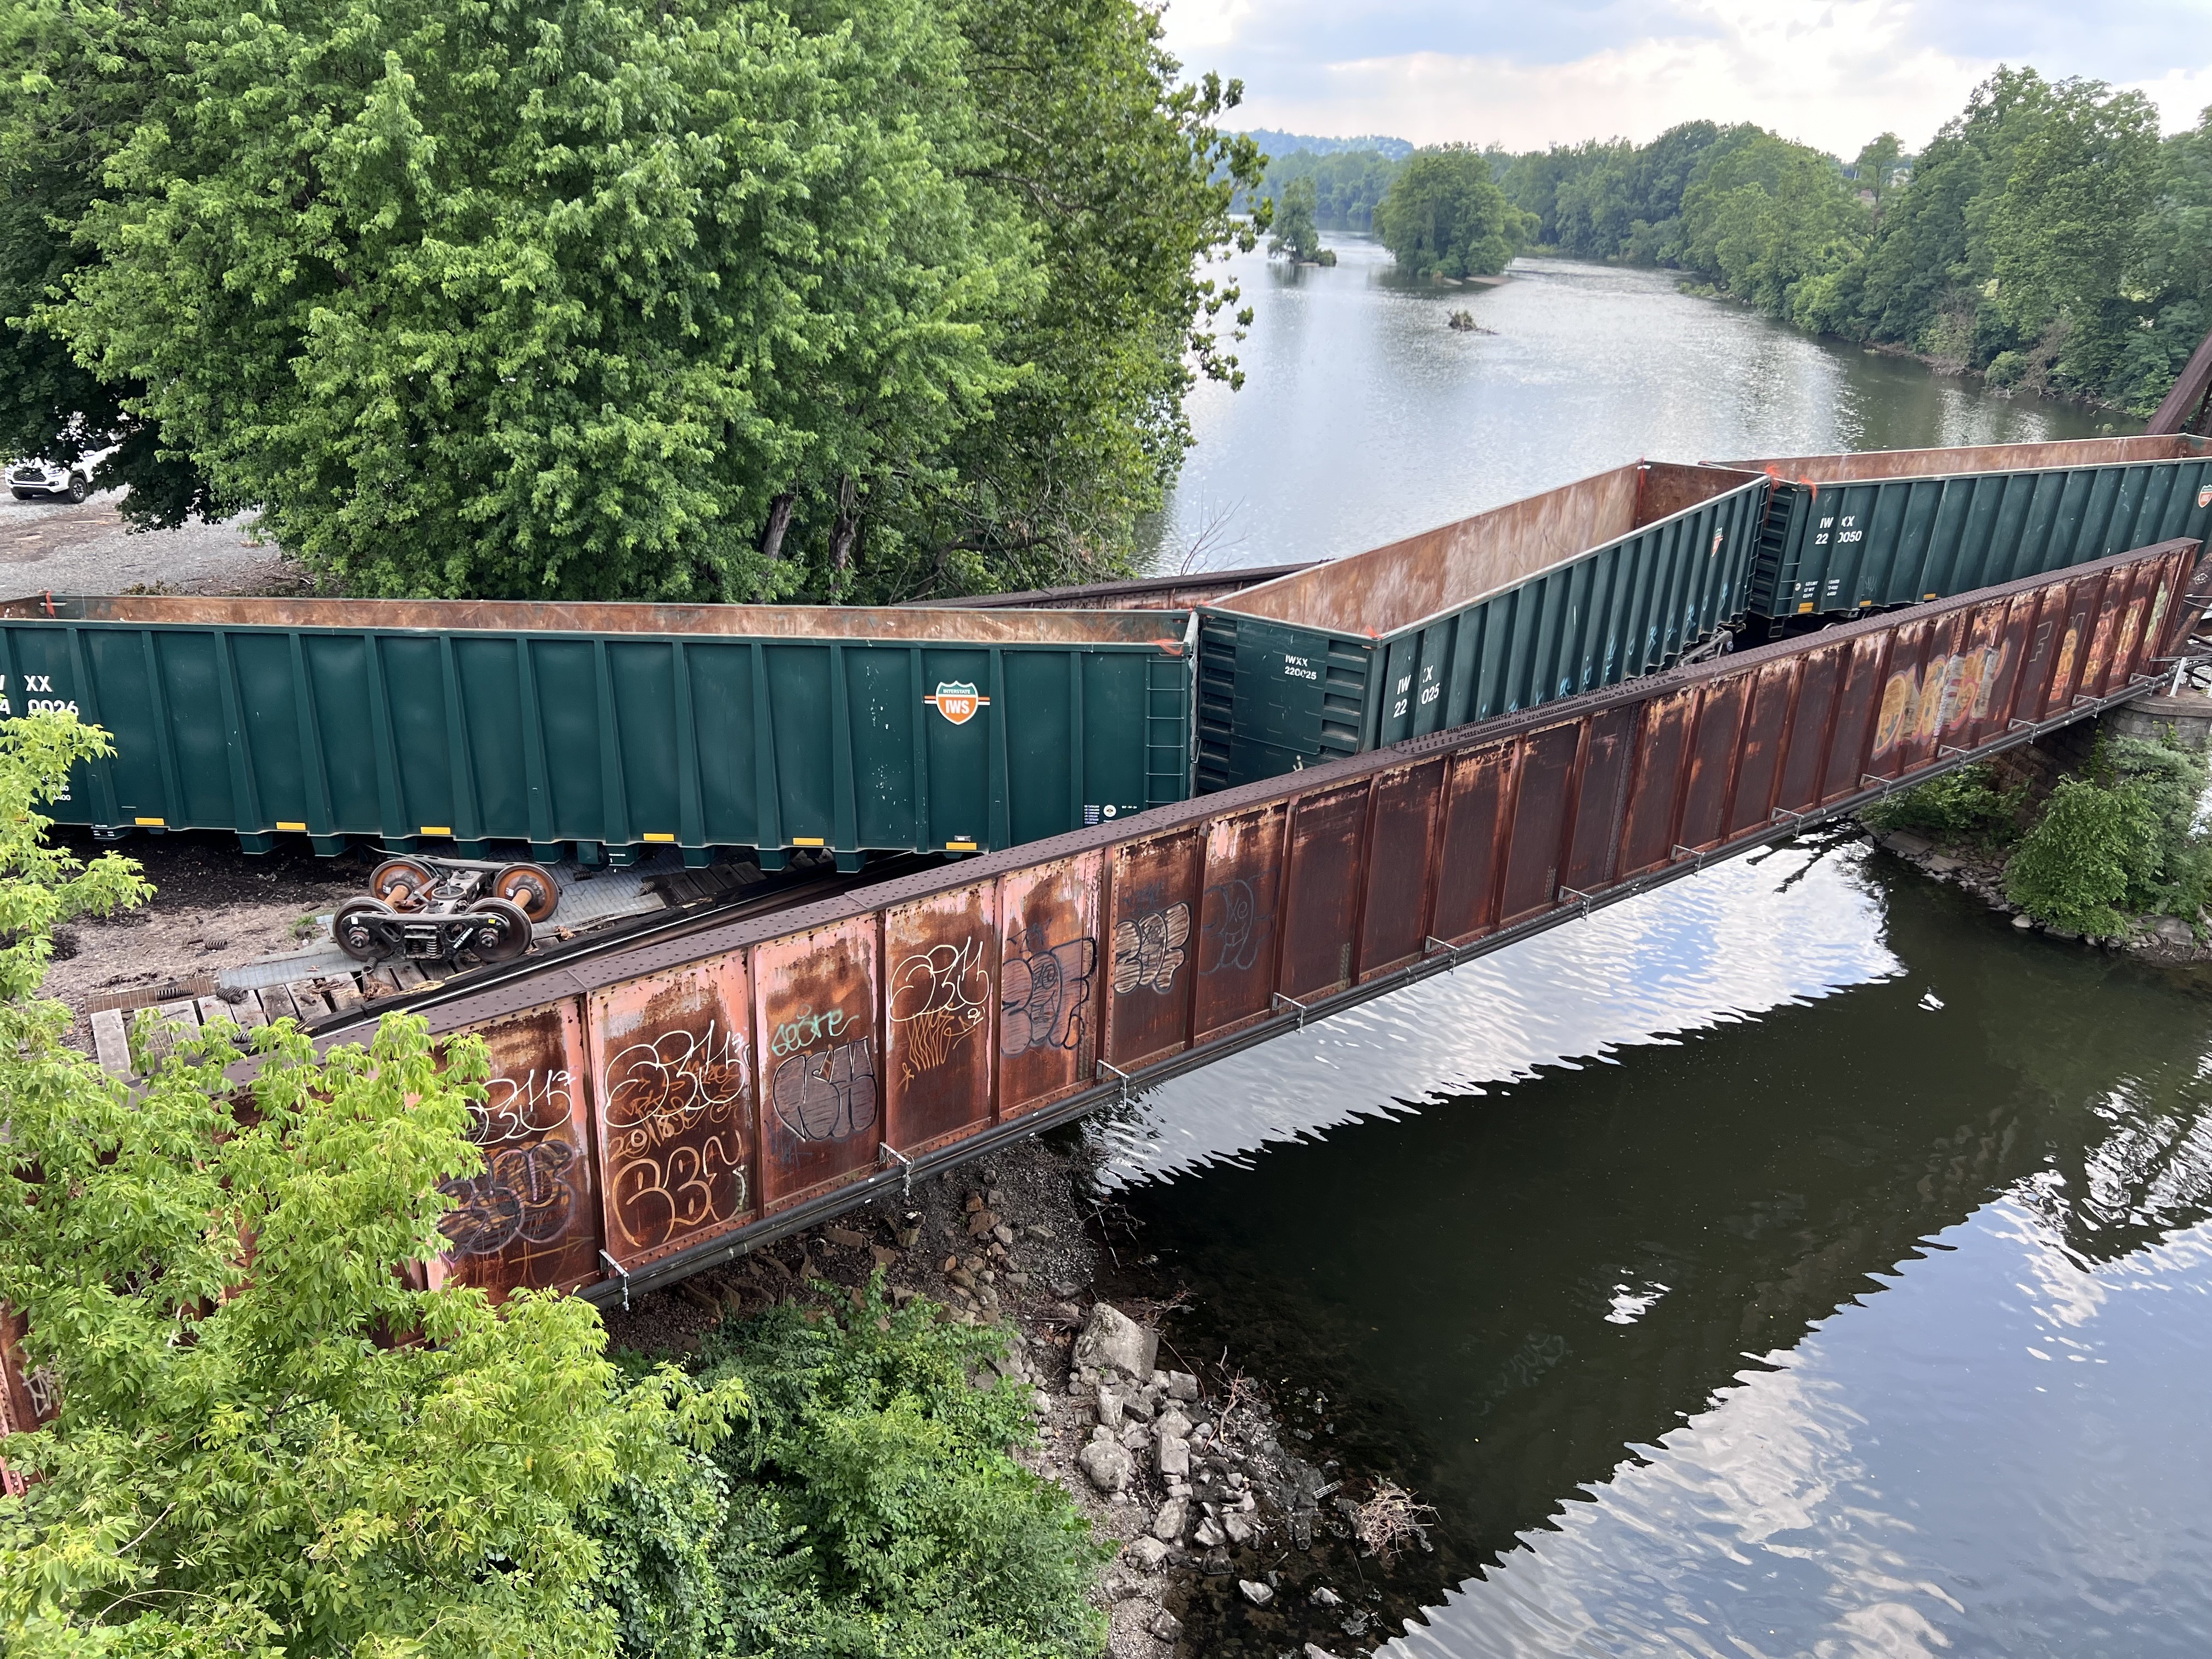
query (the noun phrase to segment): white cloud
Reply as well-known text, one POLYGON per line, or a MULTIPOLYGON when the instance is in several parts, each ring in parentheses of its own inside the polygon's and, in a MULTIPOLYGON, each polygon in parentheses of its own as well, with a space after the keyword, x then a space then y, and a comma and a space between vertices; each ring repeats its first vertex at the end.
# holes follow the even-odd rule
MULTIPOLYGON (((2001 62, 2031 63, 2053 79, 2077 73, 2139 86, 2158 103, 2168 130, 2192 124, 2212 96, 2212 65, 2189 67, 2188 56, 2212 57, 2212 40, 2194 28, 2164 35, 2183 63, 2147 80, 2142 42, 2123 27, 2101 28, 2070 3, 1987 7, 1971 0, 1644 0, 1638 6, 1593 0, 1517 8, 1488 0, 1387 0, 1351 9, 1302 0, 1173 0, 1166 13, 1170 43, 1194 69, 1218 68, 1246 80, 1249 125, 1325 133, 1391 132, 1419 142, 1497 142, 1516 149, 1615 134, 1644 141, 1682 119, 1747 120, 1846 155, 1886 129, 1915 149, 1961 108, 1970 90, 2001 62)), ((2212 15, 2204 0, 2148 0, 2154 7, 2212 15)))

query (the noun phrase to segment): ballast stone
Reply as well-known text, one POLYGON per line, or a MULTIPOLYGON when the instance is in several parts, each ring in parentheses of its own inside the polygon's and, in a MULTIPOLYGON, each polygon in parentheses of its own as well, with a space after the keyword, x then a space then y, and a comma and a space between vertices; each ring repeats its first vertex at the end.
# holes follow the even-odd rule
POLYGON ((1158 1346, 1157 1334, 1144 1328, 1109 1304, 1094 1304, 1074 1350, 1074 1364, 1103 1371, 1109 1368, 1139 1381, 1148 1377, 1154 1368, 1158 1346))

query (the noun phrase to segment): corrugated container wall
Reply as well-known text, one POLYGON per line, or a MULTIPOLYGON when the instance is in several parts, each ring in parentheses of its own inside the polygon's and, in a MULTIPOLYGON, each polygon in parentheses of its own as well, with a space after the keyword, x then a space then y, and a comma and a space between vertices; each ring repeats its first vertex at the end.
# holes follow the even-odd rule
POLYGON ((772 868, 793 848, 829 848, 850 868, 868 851, 973 851, 1006 847, 1185 798, 1190 793, 1194 628, 1191 612, 922 611, 896 609, 49 597, 0 605, 0 714, 67 706, 113 734, 116 755, 81 768, 56 817, 109 829, 230 829, 257 852, 291 831, 335 854, 356 836, 402 850, 426 842, 470 856, 490 841, 529 842, 538 856, 623 862, 659 843, 704 864, 719 848, 757 849, 772 868))
POLYGON ((2212 442, 2191 436, 2159 436, 1778 458, 1715 464, 1731 471, 1760 471, 1775 478, 1774 499, 1754 562, 1747 609, 1761 617, 1837 616, 1938 598, 2065 568, 2121 550, 2181 537, 2203 539, 2212 529, 2212 442))
POLYGON ((1199 783, 1201 792, 1249 781, 1612 684, 1671 665, 1740 617, 1768 483, 1764 477, 1662 463, 1640 463, 1613 470, 1382 547, 1339 559, 1201 607, 1199 783))

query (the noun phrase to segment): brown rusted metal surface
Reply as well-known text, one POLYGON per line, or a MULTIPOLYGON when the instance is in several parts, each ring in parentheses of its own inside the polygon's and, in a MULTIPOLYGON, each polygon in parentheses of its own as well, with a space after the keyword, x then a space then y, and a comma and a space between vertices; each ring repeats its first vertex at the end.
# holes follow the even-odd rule
POLYGON ((1288 808, 1277 804, 1221 818, 1207 829, 1205 859, 1207 884, 1201 898, 1193 1036, 1201 1040, 1226 1034, 1269 1015, 1277 946, 1277 909, 1283 874, 1282 852, 1288 808))
POLYGON ((1312 568, 1316 561, 1219 571, 1201 571, 1114 582, 913 602, 912 609, 971 609, 1181 610, 1218 601, 1236 592, 1312 568))
POLYGON ((1781 478, 1825 483, 2179 459, 2206 453, 2204 441, 2185 436, 2144 435, 2138 436, 2014 443, 2003 445, 1774 457, 1717 462, 1714 465, 1742 472, 1768 472, 1781 478))
POLYGON ((1105 854, 1097 849, 1010 871, 1000 878, 997 907, 1002 929, 997 1030, 1000 1118, 1009 1119, 1047 1107, 1088 1086, 1093 1081, 1105 981, 1099 944, 1100 898, 1105 854))
POLYGON ((1200 887, 1198 878, 1204 841, 1194 830, 1184 830, 1143 838, 1115 849, 1109 860, 1110 928, 1101 942, 1106 1000, 1104 1054, 1108 1061, 1126 1072, 1183 1048, 1189 1030, 1189 989, 1200 887))
MULTIPOLYGON (((647 1011, 684 969, 742 963, 751 999, 760 1121, 757 1212, 700 1210, 692 1237, 651 1269, 672 1275, 900 1177, 881 1144, 935 1164, 1083 1108, 1103 1093, 1190 1066, 1324 1008, 1352 1001, 1788 832, 1792 821, 1862 805, 1892 781, 1907 781, 2154 683, 2197 617, 2194 543, 2179 542, 1827 630, 1145 815, 567 970, 434 1011, 434 1029, 492 1032, 511 1075, 558 1067, 585 1009, 647 1011)), ((479 1269, 481 1283, 544 1282, 556 1271, 540 1249, 525 1266, 479 1269)), ((589 1146, 588 1126, 566 1100, 526 1117, 589 1146)), ((664 1004, 683 1052, 696 1041, 702 1006, 664 1004)), ((635 1117, 599 1097, 606 1081, 592 1075, 593 1123, 635 1117)), ((663 1052, 643 1022, 623 1039, 663 1052)), ((579 1207, 595 1249, 596 1199, 579 1207)), ((617 1195, 611 1227, 632 1212, 617 1195)))
POLYGON ((994 984, 1000 977, 995 883, 985 882, 894 908, 884 913, 884 947, 886 976, 885 1065, 883 1076, 889 1145, 908 1155, 928 1150, 991 1120, 994 984))
POLYGON ((1612 470, 1360 554, 1356 560, 1334 562, 1217 600, 1218 608, 1299 626, 1382 635, 1482 596, 1752 481, 1752 476, 1717 468, 1643 462, 1612 470))
POLYGON ((634 1269, 750 1220, 757 1202, 754 1164, 756 1090, 747 966, 743 957, 724 957, 681 969, 646 976, 592 993, 588 1001, 587 1046, 601 1113, 600 1173, 606 1249, 625 1269, 634 1269))
POLYGON ((578 999, 564 998, 527 1012, 491 1020, 477 1029, 491 1058, 485 1099, 477 1109, 470 1136, 483 1155, 485 1168, 476 1176, 441 1183, 455 1205, 441 1224, 453 1249, 432 1266, 431 1284, 457 1283, 483 1288, 497 1296, 524 1288, 571 1288, 599 1279, 600 1220, 592 1130, 598 1105, 590 1085, 578 999))
POLYGON ((881 1051, 876 919, 872 914, 764 944, 752 952, 751 970, 760 1055, 763 1198, 767 1209, 787 1205, 820 1187, 875 1168, 881 1142, 881 1099, 878 1061, 881 1051))
POLYGON ((914 607, 722 605, 458 600, 326 599, 41 594, 0 602, 0 618, 82 620, 208 626, 647 635, 994 644, 1138 643, 1181 650, 1181 619, 1170 631, 1166 605, 1154 601, 1145 609, 970 609, 914 607))

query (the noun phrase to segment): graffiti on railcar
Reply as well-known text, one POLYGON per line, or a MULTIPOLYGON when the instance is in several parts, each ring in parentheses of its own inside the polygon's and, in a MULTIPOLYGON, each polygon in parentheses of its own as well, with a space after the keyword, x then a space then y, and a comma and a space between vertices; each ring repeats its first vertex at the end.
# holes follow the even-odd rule
POLYGON ((762 1080, 763 1199, 772 1206, 828 1182, 875 1166, 883 1103, 878 1073, 880 1036, 874 1025, 878 1005, 876 923, 872 916, 766 943, 755 948, 751 969, 762 1080))
POLYGON ((747 987, 742 957, 626 982, 592 996, 590 1036, 602 1115, 602 1157, 610 1252, 627 1266, 639 1265, 653 1253, 697 1241, 742 1219, 752 1208, 751 1127, 754 1082, 747 987))
POLYGON ((1144 987, 1163 995, 1173 990, 1176 975, 1188 957, 1184 948, 1190 933, 1190 908, 1187 903, 1178 902, 1164 908, 1117 921, 1114 928, 1112 981, 1116 994, 1125 995, 1144 987))
POLYGON ((1096 852, 1010 873, 1000 884, 998 896, 1000 954, 998 1036, 998 1100, 1002 1118, 1048 1103, 1090 1081, 1097 1042, 1096 1015, 1100 958, 1097 913, 1103 854, 1096 852))
POLYGON ((494 1291, 567 1285, 596 1277, 599 1237, 586 1103, 576 1084, 585 1063, 574 1007, 567 1001, 487 1027, 483 1032, 492 1065, 483 1098, 473 1109, 470 1138, 483 1156, 484 1168, 474 1176, 448 1178, 439 1188, 454 1204, 440 1223, 452 1249, 436 1265, 436 1281, 465 1283, 494 1291))
POLYGON ((989 975, 982 964, 983 939, 970 937, 956 944, 941 944, 903 957, 890 975, 889 1020, 901 1030, 905 1046, 900 1069, 902 1081, 912 1082, 921 1073, 943 1065, 985 1023, 990 1000, 989 975))
POLYGON ((1202 897, 1199 973, 1206 977, 1224 971, 1242 971, 1253 967, 1273 931, 1273 907, 1264 908, 1250 879, 1234 878, 1208 886, 1202 897))
POLYGON ((1013 1058, 1040 1048, 1079 1051, 1086 1034, 1090 992, 1097 962, 1097 943, 1088 937, 1049 943, 1034 928, 1025 951, 1008 957, 1002 969, 1000 1036, 1002 1054, 1013 1058))
POLYGON ((1932 659, 1923 669, 1903 668, 1890 674, 1884 684, 1872 753, 1880 756, 1903 739, 1935 738, 1965 719, 1986 719, 1992 693, 2001 682, 2005 651, 2000 645, 1972 648, 1932 659))

